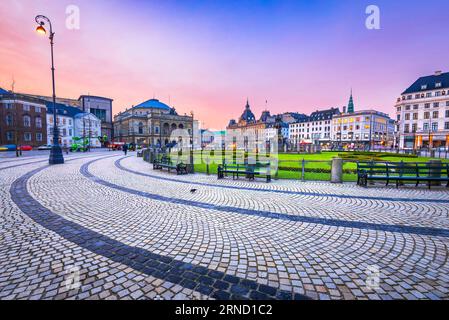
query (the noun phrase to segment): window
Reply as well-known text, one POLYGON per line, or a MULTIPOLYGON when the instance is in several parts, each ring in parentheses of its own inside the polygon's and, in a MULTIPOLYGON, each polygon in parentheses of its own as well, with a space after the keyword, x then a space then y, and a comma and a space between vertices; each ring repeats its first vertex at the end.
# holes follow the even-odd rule
POLYGON ((72 129, 70 127, 69 132, 69 136, 72 136, 72 129))
POLYGON ((418 120, 418 113, 413 113, 413 120, 418 120))
POLYGON ((9 103, 6 104, 6 109, 8 110, 12 110, 13 108, 13 104, 9 103))
POLYGON ((42 133, 36 133, 36 141, 41 142, 42 140, 42 133))
POLYGON ((404 127, 404 133, 409 133, 409 128, 410 128, 409 124, 405 124, 404 127))
POLYGON ((157 125, 155 128, 155 134, 159 134, 159 128, 157 125))
POLYGON ((439 103, 438 102, 434 102, 436 103, 433 103, 433 107, 435 108, 439 107, 439 103))
POLYGON ((449 118, 449 110, 446 110, 445 113, 445 117, 448 118, 449 118))
POLYGON ((408 113, 406 114, 405 115, 405 120, 410 120, 410 114, 408 113))
POLYGON ((6 117, 6 125, 8 126, 12 126, 13 124, 13 116, 10 114, 9 113, 6 117))
POLYGON ((434 118, 438 118, 439 116, 439 112, 438 111, 434 111, 432 117, 434 118))
POLYGON ((7 141, 13 141, 14 139, 14 132, 10 131, 6 132, 6 137, 7 141))
POLYGON ((400 121, 401 117, 401 115, 397 115, 397 121, 400 121))
MULTIPOLYGON (((400 112, 401 111, 401 107, 397 107, 397 112, 400 112)), ((360 121, 360 119, 361 118, 358 118, 359 120, 356 121, 360 121)), ((449 101, 448 102, 449 104, 449 101)), ((334 122, 335 122, 335 121, 334 120, 334 122)))
POLYGON ((420 94, 416 94, 415 97, 415 99, 419 99, 420 98, 420 94))
POLYGON ((426 90, 427 89, 427 85, 422 85, 421 88, 421 90, 426 90))
POLYGON ((71 127, 72 124, 72 119, 68 119, 70 120, 68 122, 71 127))
POLYGON ((442 83, 441 82, 437 82, 435 85, 436 88, 441 88, 442 87, 442 83))
POLYGON ((31 138, 31 133, 27 133, 29 132, 25 133, 24 134, 24 140, 28 142, 31 141, 32 137, 31 138))
POLYGON ((426 103, 425 106, 425 108, 430 108, 430 103, 426 103))
POLYGON ((36 117, 35 120, 36 129, 37 128, 42 128, 42 119, 40 117, 36 117))
POLYGON ((410 105, 406 105, 405 110, 408 111, 412 108, 411 107, 410 105))
POLYGON ((432 122, 432 132, 434 132, 438 131, 438 123, 434 122, 433 124, 432 122))
POLYGON ((430 119, 430 112, 424 112, 424 119, 430 119))
POLYGON ((414 105, 413 108, 413 110, 417 110, 419 107, 419 105, 414 105))
POLYGON ((30 106, 28 105, 23 105, 23 111, 30 111, 30 106))
POLYGON ((412 125, 412 131, 413 133, 417 132, 417 124, 415 123, 413 124, 412 125))
POLYGON ((408 95, 407 98, 407 100, 411 100, 412 99, 412 95, 408 95))
POLYGON ((31 127, 31 117, 27 115, 26 115, 24 116, 23 117, 23 125, 26 127, 31 127))
POLYGON ((429 129, 429 124, 428 123, 424 123, 423 128, 424 131, 428 131, 429 129))
POLYGON ((35 112, 37 113, 41 113, 41 107, 36 106, 35 108, 35 112))
POLYGON ((445 130, 449 130, 449 122, 445 122, 445 130))

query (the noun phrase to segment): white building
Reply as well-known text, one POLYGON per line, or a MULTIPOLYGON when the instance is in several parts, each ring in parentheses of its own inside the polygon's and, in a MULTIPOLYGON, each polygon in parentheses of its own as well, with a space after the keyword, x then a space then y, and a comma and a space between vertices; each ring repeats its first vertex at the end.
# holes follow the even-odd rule
POLYGON ((397 126, 397 144, 400 149, 418 149, 424 147, 429 148, 449 147, 449 73, 444 73, 438 71, 433 75, 421 77, 408 88, 402 94, 395 105, 397 126))
POLYGON ((323 146, 329 146, 331 139, 331 132, 332 118, 336 115, 340 114, 338 107, 314 112, 309 116, 297 122, 289 124, 289 139, 291 147, 295 149, 301 144, 313 144, 323 146))
MULTIPOLYGON (((97 137, 101 136, 101 122, 95 115, 88 113, 84 113, 77 108, 58 103, 56 104, 57 116, 57 123, 59 131, 59 142, 62 147, 70 147, 75 142, 74 137, 82 138, 91 136, 91 147, 101 147, 101 144, 97 137)), ((53 118, 53 102, 47 102, 47 116, 46 114, 47 122, 47 145, 53 145, 53 129, 54 125, 53 118)))
MULTIPOLYGON (((57 115, 57 123, 59 130, 59 144, 64 147, 70 147, 73 142, 74 132, 74 116, 80 112, 79 109, 61 104, 57 103, 56 105, 57 115)), ((52 146, 53 142, 53 130, 54 124, 53 107, 53 103, 49 102, 45 104, 47 104, 47 144, 52 146)))
POLYGON ((102 134, 101 121, 94 114, 81 112, 76 114, 74 118, 74 132, 76 137, 85 137, 88 139, 90 147, 101 147, 101 143, 98 139, 102 134))
POLYGON ((387 114, 373 110, 365 110, 349 113, 344 113, 333 117, 331 129, 332 129, 331 133, 333 144, 338 146, 347 147, 351 149, 361 149, 392 148, 394 140, 394 123, 387 114))

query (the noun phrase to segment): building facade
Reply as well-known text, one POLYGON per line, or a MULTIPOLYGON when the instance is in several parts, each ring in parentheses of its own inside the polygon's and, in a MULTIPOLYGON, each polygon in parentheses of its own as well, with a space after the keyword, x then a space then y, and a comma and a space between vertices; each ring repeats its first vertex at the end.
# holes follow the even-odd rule
POLYGON ((433 75, 421 77, 402 93, 395 104, 396 116, 397 146, 401 149, 442 148, 449 148, 449 73, 443 73, 438 71, 433 75))
POLYGON ((113 137, 113 127, 112 104, 113 100, 108 98, 95 96, 83 95, 79 97, 80 107, 83 112, 90 113, 97 117, 101 122, 101 136, 107 136, 108 141, 112 141, 113 137))
MULTIPOLYGON (((248 100, 245 107, 245 108, 238 121, 231 119, 226 129, 226 133, 227 137, 234 137, 234 141, 238 137, 250 134, 255 136, 256 141, 262 142, 266 142, 275 137, 278 137, 278 146, 281 148, 286 148, 289 136, 289 124, 300 120, 307 117, 303 114, 289 112, 277 115, 271 115, 268 110, 263 111, 259 119, 256 118, 252 111, 248 100)), ((228 148, 232 148, 233 144, 231 140, 227 142, 228 148)))
POLYGON ((19 94, 14 94, 2 89, 0 92, 0 145, 12 144, 19 145, 29 145, 33 147, 37 147, 47 143, 47 109, 45 104, 40 100, 19 94))
POLYGON ((74 117, 74 136, 87 139, 87 143, 89 147, 100 148, 102 145, 98 137, 103 136, 102 133, 103 133, 102 122, 98 117, 91 113, 85 112, 78 112, 74 117))
POLYGON ((200 135, 195 137, 195 132, 198 126, 198 122, 193 120, 193 116, 183 115, 179 115, 175 109, 156 99, 151 99, 124 111, 114 116, 114 140, 119 142, 132 143, 138 145, 154 147, 165 147, 175 142, 172 136, 173 131, 177 129, 186 129, 189 135, 194 134, 194 140, 198 139, 198 145, 200 145, 200 135))
MULTIPOLYGON (((90 143, 90 147, 101 147, 101 143, 97 138, 102 135, 101 126, 101 120, 92 114, 83 112, 78 108, 58 103, 56 104, 57 118, 57 123, 59 131, 59 144, 63 147, 69 147, 75 142, 75 138, 87 139, 90 143)), ((47 121, 48 125, 47 130, 47 145, 53 145, 53 126, 54 122, 53 117, 53 103, 47 101, 46 103, 48 109, 47 116, 47 121)))
MULTIPOLYGON (((113 100, 109 98, 102 97, 89 95, 81 95, 78 99, 64 98, 57 97, 56 101, 58 104, 76 108, 83 112, 91 113, 97 117, 101 121, 102 129, 101 136, 107 136, 109 141, 112 141, 113 136, 112 105, 113 100)), ((53 98, 48 96, 32 95, 28 94, 24 94, 24 95, 48 102, 53 102, 53 98)))
POLYGON ((394 122, 387 114, 373 110, 363 110, 350 113, 342 113, 333 117, 331 129, 332 142, 334 146, 343 147, 353 149, 363 150, 381 148, 393 148, 394 140, 394 122))
POLYGON ((330 109, 319 111, 318 110, 314 112, 309 116, 302 119, 298 122, 292 123, 289 126, 289 139, 291 148, 297 150, 300 145, 311 144, 318 145, 325 148, 329 148, 332 140, 331 131, 333 117, 340 114, 340 110, 337 108, 330 108, 330 109))

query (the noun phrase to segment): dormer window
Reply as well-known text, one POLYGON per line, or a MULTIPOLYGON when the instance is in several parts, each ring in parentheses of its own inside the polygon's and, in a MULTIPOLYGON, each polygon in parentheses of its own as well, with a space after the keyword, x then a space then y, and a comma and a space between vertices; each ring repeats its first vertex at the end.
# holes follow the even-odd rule
POLYGON ((422 85, 421 88, 421 90, 426 90, 427 89, 427 85, 422 85))
POLYGON ((436 89, 437 88, 441 88, 442 87, 442 83, 440 82, 439 82, 435 84, 436 89))

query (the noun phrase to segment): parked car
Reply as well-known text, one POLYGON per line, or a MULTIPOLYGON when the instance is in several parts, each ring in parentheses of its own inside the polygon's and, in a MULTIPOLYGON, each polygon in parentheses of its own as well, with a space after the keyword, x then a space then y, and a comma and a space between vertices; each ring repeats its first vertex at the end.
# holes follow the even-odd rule
POLYGON ((441 152, 445 152, 449 150, 448 149, 447 147, 442 146, 438 148, 437 151, 441 152))
POLYGON ((43 146, 39 146, 38 149, 39 150, 51 150, 52 146, 50 145, 41 145, 43 146))
POLYGON ((25 146, 19 146, 19 151, 32 151, 33 149, 33 147, 28 145, 23 145, 25 146))
POLYGON ((1 151, 15 151, 16 149, 16 145, 2 145, 4 146, 0 146, 1 150, 2 149, 1 151))

